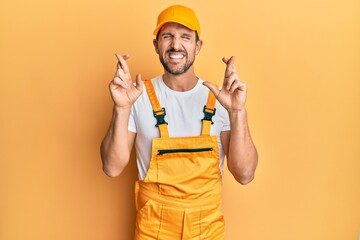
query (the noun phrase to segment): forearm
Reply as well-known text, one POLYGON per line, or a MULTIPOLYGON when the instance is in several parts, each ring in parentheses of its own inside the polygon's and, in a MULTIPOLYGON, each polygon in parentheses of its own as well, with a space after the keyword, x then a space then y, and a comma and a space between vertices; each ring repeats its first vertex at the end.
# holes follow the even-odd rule
POLYGON ((242 184, 246 184, 253 180, 258 160, 258 156, 257 151, 251 137, 248 125, 247 118, 247 114, 245 109, 238 111, 229 111, 229 115, 231 128, 231 132, 229 144, 228 157, 227 155, 228 163, 228 167, 230 171, 234 176, 236 180, 242 184))
POLYGON ((103 165, 103 169, 106 174, 113 177, 119 175, 123 170, 127 164, 129 160, 133 141, 133 139, 129 139, 128 128, 128 124, 130 112, 130 108, 120 108, 114 107, 113 112, 113 116, 108 130, 102 142, 101 147, 101 156, 103 165))

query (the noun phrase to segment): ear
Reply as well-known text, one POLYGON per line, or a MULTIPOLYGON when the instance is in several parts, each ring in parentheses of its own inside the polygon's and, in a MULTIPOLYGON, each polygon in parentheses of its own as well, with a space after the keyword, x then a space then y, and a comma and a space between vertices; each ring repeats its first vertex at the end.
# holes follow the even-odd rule
POLYGON ((198 40, 196 43, 195 52, 196 55, 199 53, 203 44, 203 41, 202 40, 198 40))
POLYGON ((158 44, 158 40, 156 39, 154 39, 153 42, 154 47, 157 54, 159 54, 158 44))

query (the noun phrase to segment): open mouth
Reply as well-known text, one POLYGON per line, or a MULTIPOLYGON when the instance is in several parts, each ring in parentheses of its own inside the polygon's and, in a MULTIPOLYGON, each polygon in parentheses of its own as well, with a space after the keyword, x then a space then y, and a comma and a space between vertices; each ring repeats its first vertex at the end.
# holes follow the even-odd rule
POLYGON ((185 58, 186 54, 183 52, 179 52, 169 51, 168 53, 168 57, 171 59, 177 60, 185 58))
POLYGON ((182 54, 169 54, 169 58, 172 59, 180 59, 184 58, 184 55, 182 54))

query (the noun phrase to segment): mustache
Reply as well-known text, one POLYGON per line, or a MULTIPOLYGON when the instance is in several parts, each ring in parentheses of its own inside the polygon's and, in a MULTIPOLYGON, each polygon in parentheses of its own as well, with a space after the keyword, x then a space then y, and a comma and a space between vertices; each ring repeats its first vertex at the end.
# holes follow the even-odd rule
POLYGON ((172 49, 167 50, 166 53, 182 53, 186 54, 186 52, 182 50, 177 50, 172 48, 172 49))

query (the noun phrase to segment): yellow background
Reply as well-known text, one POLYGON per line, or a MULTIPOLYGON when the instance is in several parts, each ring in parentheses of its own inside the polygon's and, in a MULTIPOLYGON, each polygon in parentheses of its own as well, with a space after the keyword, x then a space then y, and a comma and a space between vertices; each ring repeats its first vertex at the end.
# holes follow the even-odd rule
POLYGON ((134 182, 137 176, 134 158, 121 176, 114 179, 109 178, 102 172, 99 154, 99 145, 111 119, 112 103, 107 86, 114 74, 116 63, 115 52, 129 53, 132 76, 140 71, 145 79, 163 73, 152 45, 152 33, 158 13, 170 4, 179 3, 193 7, 200 19, 204 45, 195 65, 198 76, 221 84, 224 68, 221 57, 233 55, 237 57, 236 65, 240 76, 249 86, 247 107, 252 135, 259 151, 260 159, 255 181, 246 186, 238 185, 227 170, 224 177, 223 209, 226 219, 226 239, 273 240, 338 240, 357 239, 360 223, 360 0, 348 0, 240 1, 234 0, 212 1, 188 1, 56 0, 19 0, 9 1, 1 0, 0 5, 0 232, 0 240, 22 240, 26 239, 63 240, 132 239, 134 226, 134 182))

